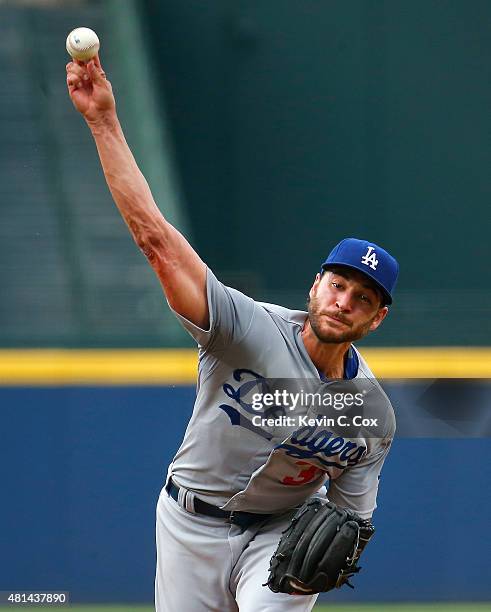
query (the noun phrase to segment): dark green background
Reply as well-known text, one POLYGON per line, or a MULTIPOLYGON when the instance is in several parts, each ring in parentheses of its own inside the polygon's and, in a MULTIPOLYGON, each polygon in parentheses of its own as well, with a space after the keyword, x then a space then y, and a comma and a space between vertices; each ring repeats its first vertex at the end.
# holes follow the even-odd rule
MULTIPOLYGON (((491 128, 491 3, 487 0, 301 0, 165 0, 143 0, 138 3, 148 58, 118 43, 114 16, 103 1, 41 7, 1 5, 0 66, 3 84, 0 99, 0 347, 53 346, 192 346, 192 342, 167 307, 158 280, 129 236, 108 192, 90 133, 66 96, 64 39, 75 23, 85 23, 100 33, 102 62, 114 89, 123 126, 141 167, 148 170, 138 129, 152 95, 149 84, 136 93, 129 65, 137 55, 149 70, 169 130, 192 243, 221 279, 261 300, 301 309, 321 262, 339 239, 351 235, 381 243, 401 261, 401 274, 391 314, 378 331, 362 342, 381 345, 491 345, 489 260, 491 128)), ((147 153, 165 177, 171 158, 158 158, 149 142, 147 153)), ((153 185, 161 211, 171 213, 161 189, 153 185)), ((156 140, 165 132, 155 119, 156 140)))
POLYGON ((146 0, 155 55, 172 122, 183 184, 199 252, 223 277, 261 297, 300 306, 320 262, 339 239, 350 235, 380 242, 400 260, 401 274, 393 315, 370 341, 380 344, 488 344, 491 338, 489 320, 489 219, 491 142, 490 115, 491 4, 486 1, 303 1, 277 0, 238 2, 166 1, 146 0))

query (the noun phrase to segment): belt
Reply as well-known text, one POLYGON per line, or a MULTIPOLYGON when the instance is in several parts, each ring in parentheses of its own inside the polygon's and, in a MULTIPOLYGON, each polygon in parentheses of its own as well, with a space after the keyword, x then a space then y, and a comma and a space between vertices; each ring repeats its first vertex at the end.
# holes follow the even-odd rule
MULTIPOLYGON (((195 513, 223 519, 227 522, 240 526, 244 530, 255 523, 269 519, 273 514, 262 514, 238 511, 229 512, 196 498, 194 500, 194 507, 195 513)), ((166 489, 167 493, 176 501, 178 501, 180 487, 175 484, 170 477, 166 489)))

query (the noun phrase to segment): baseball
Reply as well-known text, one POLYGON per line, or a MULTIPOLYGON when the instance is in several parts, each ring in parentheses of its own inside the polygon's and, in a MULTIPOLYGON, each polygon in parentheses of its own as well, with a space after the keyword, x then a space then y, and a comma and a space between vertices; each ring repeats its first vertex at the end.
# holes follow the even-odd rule
POLYGON ((99 39, 96 33, 92 29, 85 27, 80 27, 71 31, 68 35, 66 42, 66 48, 70 56, 74 59, 82 61, 88 61, 96 55, 100 47, 99 39))

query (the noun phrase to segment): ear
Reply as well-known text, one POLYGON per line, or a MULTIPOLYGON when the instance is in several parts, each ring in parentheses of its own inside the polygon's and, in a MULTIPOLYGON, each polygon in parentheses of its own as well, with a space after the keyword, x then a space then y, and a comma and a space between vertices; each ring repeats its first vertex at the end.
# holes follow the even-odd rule
POLYGON ((315 276, 314 282, 309 292, 309 297, 311 298, 316 296, 319 284, 320 284, 322 278, 320 273, 317 273, 316 278, 315 276))
POLYGON ((369 331, 375 331, 379 326, 388 314, 389 310, 387 306, 383 306, 385 307, 380 308, 377 313, 369 328, 369 331))

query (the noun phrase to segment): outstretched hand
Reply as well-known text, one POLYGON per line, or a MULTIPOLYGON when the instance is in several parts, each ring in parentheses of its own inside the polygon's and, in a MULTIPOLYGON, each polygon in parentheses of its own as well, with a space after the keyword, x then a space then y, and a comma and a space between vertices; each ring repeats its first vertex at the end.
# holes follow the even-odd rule
POLYGON ((66 67, 67 73, 67 84, 70 97, 76 109, 83 115, 87 122, 93 123, 103 119, 105 115, 115 111, 115 101, 110 83, 107 79, 100 62, 99 56, 97 55, 87 63, 75 60, 68 63, 66 67))

